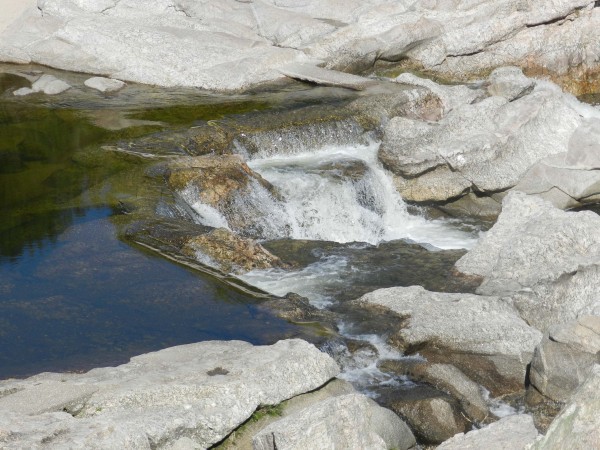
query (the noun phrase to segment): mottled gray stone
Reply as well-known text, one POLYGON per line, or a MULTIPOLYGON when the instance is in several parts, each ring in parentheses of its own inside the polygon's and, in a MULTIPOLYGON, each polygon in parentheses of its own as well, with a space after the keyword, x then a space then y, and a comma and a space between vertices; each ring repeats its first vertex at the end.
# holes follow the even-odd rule
POLYGON ((349 394, 322 401, 267 426, 254 437, 253 444, 255 450, 297 450, 313 448, 376 449, 398 448, 403 450, 413 447, 416 442, 409 428, 392 412, 377 405, 373 400, 358 394, 349 394))
POLYGON ((566 449, 579 450, 597 449, 600 441, 600 365, 595 365, 591 371, 590 375, 583 385, 577 390, 566 405, 552 423, 546 434, 540 437, 531 445, 526 448, 530 450, 562 450, 566 449))
POLYGON ((82 408, 85 403, 98 389, 92 385, 82 384, 77 384, 66 381, 65 382, 49 380, 46 382, 41 382, 28 387, 15 393, 0 398, 0 410, 11 411, 17 413, 33 415, 41 414, 45 412, 52 412, 63 411, 76 412, 82 408))
POLYGON ((440 121, 427 123, 406 118, 393 118, 385 127, 379 157, 383 164, 397 176, 401 194, 405 199, 417 202, 446 201, 471 191, 490 194, 508 189, 516 185, 536 163, 550 156, 565 153, 571 136, 583 121, 582 115, 585 107, 550 84, 538 82, 532 92, 509 102, 505 97, 493 96, 477 102, 460 104, 450 111, 440 121))
POLYGON ((181 0, 177 2, 129 0, 112 1, 44 0, 15 7, 13 1, 0 22, 0 60, 21 63, 33 62, 81 72, 101 74, 126 80, 170 86, 181 85, 220 90, 242 89, 282 77, 278 69, 288 64, 322 60, 328 68, 350 72, 371 69, 378 60, 389 62, 408 60, 414 65, 449 76, 464 78, 466 74, 481 73, 503 65, 519 65, 557 78, 572 72, 584 79, 598 69, 600 49, 600 14, 593 0, 536 0, 524 3, 517 0, 451 3, 426 0, 412 2, 389 0, 331 0, 296 2, 277 0, 248 1, 222 0, 217 2, 181 0))
POLYGON ((510 293, 526 287, 531 287, 541 281, 554 281, 562 275, 575 272, 582 263, 600 261, 600 235, 596 232, 600 226, 600 217, 590 212, 563 212, 544 200, 517 192, 512 192, 503 199, 502 211, 496 223, 478 242, 475 246, 456 263, 456 268, 462 273, 484 277, 484 281, 477 292, 487 295, 501 295, 510 293))
POLYGON ((93 369, 89 373, 66 376, 66 386, 75 385, 95 390, 90 396, 74 389, 71 396, 66 389, 57 391, 57 374, 41 374, 31 379, 5 382, 1 387, 7 394, 0 399, 7 408, 0 409, 0 448, 94 448, 160 448, 186 444, 180 440, 187 437, 203 449, 220 441, 250 417, 259 406, 274 405, 294 396, 316 389, 338 374, 339 369, 333 359, 302 340, 285 340, 270 346, 256 346, 240 341, 221 342, 216 341, 185 345, 139 356, 122 366, 93 369), (74 412, 77 418, 62 412, 41 412, 59 410, 65 404, 69 408, 73 402, 81 402, 74 412), (52 400, 52 391, 61 394, 52 400), (28 400, 34 407, 28 409, 28 400), (35 402, 29 398, 39 396, 35 402), (35 414, 26 416, 23 411, 35 414))
POLYGON ((522 414, 505 417, 498 421, 480 429, 471 431, 465 434, 458 434, 443 443, 436 448, 439 450, 523 450, 536 439, 538 433, 535 427, 531 416, 522 414))
POLYGON ((600 316, 582 316, 578 320, 551 327, 536 349, 531 365, 530 376, 531 383, 540 393, 553 400, 563 402, 567 401, 573 393, 588 377, 594 364, 600 364, 600 316))

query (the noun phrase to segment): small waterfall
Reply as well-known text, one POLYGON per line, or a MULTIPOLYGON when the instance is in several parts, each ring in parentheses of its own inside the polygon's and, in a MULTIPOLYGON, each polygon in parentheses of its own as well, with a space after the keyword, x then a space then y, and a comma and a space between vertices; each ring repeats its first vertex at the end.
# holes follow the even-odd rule
POLYGON ((426 243, 441 249, 468 248, 474 243, 476 236, 456 229, 444 221, 433 221, 409 214, 389 175, 377 160, 378 143, 363 145, 326 146, 317 151, 267 156, 256 154, 247 164, 272 184, 280 194, 278 198, 258 183, 254 182, 249 190, 239 195, 228 205, 219 211, 191 200, 189 204, 196 211, 198 220, 205 225, 227 225, 230 229, 246 236, 267 240, 285 238, 332 241, 340 243, 363 242, 374 244, 384 241, 406 239, 421 243, 426 243))

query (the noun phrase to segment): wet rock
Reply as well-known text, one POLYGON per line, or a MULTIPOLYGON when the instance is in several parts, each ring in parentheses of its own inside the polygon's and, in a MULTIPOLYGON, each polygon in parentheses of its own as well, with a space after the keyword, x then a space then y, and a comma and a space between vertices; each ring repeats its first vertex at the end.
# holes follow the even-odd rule
POLYGON ((0 94, 10 90, 14 91, 18 89, 23 88, 30 86, 30 83, 27 78, 16 74, 10 73, 0 73, 0 94))
POLYGON ((383 164, 398 177, 397 186, 405 199, 416 202, 437 202, 450 200, 472 191, 478 194, 491 194, 508 189, 518 184, 532 166, 546 157, 565 152, 572 135, 582 121, 581 106, 550 84, 538 83, 530 94, 509 102, 504 97, 494 96, 472 104, 459 105, 438 122, 430 123, 404 118, 394 118, 385 127, 379 157, 383 164))
POLYGON ((168 183, 174 190, 182 190, 190 186, 197 187, 199 200, 209 205, 214 206, 231 202, 231 197, 248 190, 248 186, 254 180, 269 190, 274 189, 268 182, 249 168, 240 155, 224 155, 222 156, 203 156, 191 158, 179 158, 169 164, 168 183))
POLYGON ((407 422, 420 442, 430 444, 438 444, 461 432, 465 432, 471 427, 471 423, 462 415, 458 402, 446 394, 433 388, 423 386, 413 388, 408 391, 382 392, 380 398, 384 405, 398 414, 407 422))
POLYGON ((321 330, 314 330, 323 336, 330 337, 336 327, 335 324, 338 317, 329 310, 317 308, 311 304, 307 298, 291 292, 283 297, 264 301, 260 305, 275 313, 277 316, 294 323, 300 323, 313 324, 321 330))
POLYGON ((84 81, 85 86, 86 86, 104 93, 117 91, 121 89, 125 86, 125 83, 119 80, 101 77, 93 77, 88 79, 84 81))
POLYGON ((195 236, 185 243, 182 249, 183 254, 194 257, 200 261, 217 268, 226 273, 236 273, 245 272, 255 269, 266 269, 276 267, 284 267, 285 265, 279 258, 272 254, 254 240, 241 237, 224 228, 219 228, 199 236, 195 236))
POLYGON ((392 412, 377 405, 373 400, 358 394, 350 394, 332 398, 312 405, 298 412, 269 425, 258 433, 253 440, 253 446, 255 450, 317 448, 338 448, 357 449, 361 448, 384 449, 390 448, 407 449, 413 447, 416 442, 409 428, 392 412))
POLYGON ((390 311, 405 319, 399 322, 391 338, 406 352, 422 354, 428 361, 454 365, 470 378, 486 387, 495 395, 518 391, 524 388, 527 366, 531 359, 535 347, 542 338, 542 334, 525 323, 511 304, 496 297, 487 297, 468 294, 449 294, 430 292, 417 286, 376 290, 356 300, 357 306, 382 308, 390 311))
POLYGON ((217 228, 228 228, 242 235, 260 238, 267 234, 270 223, 264 219, 277 207, 279 197, 274 187, 257 173, 250 169, 240 155, 206 156, 190 158, 178 158, 169 164, 168 179, 169 186, 179 194, 184 204, 188 205, 190 214, 196 217, 195 221, 217 228))
POLYGON ((600 238, 596 231, 600 225, 600 218, 595 214, 588 212, 563 212, 542 199, 528 196, 522 193, 512 192, 503 200, 503 210, 496 223, 476 245, 456 263, 457 270, 468 275, 480 276, 485 279, 476 292, 486 295, 510 295, 521 315, 527 322, 541 330, 547 329, 550 325, 567 322, 582 314, 596 314, 600 306, 595 294, 597 283, 597 265, 600 261, 600 238))
MULTIPOLYGON (((220 441, 251 416, 259 406, 274 405, 299 394, 317 389, 337 374, 339 369, 332 359, 304 341, 287 339, 271 346, 256 347, 240 341, 222 342, 215 341, 179 346, 135 357, 126 365, 96 369, 84 374, 65 375, 62 391, 66 392, 71 385, 76 389, 92 386, 96 391, 87 398, 76 418, 65 412, 60 412, 62 402, 54 402, 51 409, 45 408, 48 412, 31 415, 3 410, 0 414, 0 445, 4 448, 166 448, 184 438, 191 439, 196 446, 206 448, 220 441), (214 368, 221 368, 217 375, 214 368)), ((50 391, 57 385, 44 380, 55 380, 56 374, 42 374, 31 379, 13 382, 18 392, 1 397, 3 402, 19 403, 11 395, 16 395, 20 401, 31 401, 26 392, 32 388, 41 393, 46 385, 50 391)))
POLYGON ((531 365, 530 376, 530 383, 543 395, 555 401, 566 402, 573 393, 588 377, 594 364, 600 364, 600 316, 581 316, 575 321, 551 327, 540 344, 536 348, 531 365))
POLYGON ((464 434, 458 434, 440 445, 436 449, 443 450, 505 450, 509 449, 514 450, 523 450, 534 441, 538 434, 530 415, 521 414, 506 417, 481 429, 474 430, 464 434))
POLYGON ((383 362, 378 366, 383 370, 389 370, 409 376, 412 380, 429 384, 442 391, 446 392, 459 401, 461 409, 472 421, 481 423, 488 417, 489 413, 488 407, 482 393, 480 386, 474 382, 458 369, 452 365, 448 364, 434 364, 426 362, 413 362, 405 363, 401 360, 389 360, 383 362))
POLYGON ((596 448, 600 439, 600 365, 595 365, 591 371, 590 375, 583 385, 576 391, 567 404, 553 422, 545 435, 540 437, 526 449, 531 450, 561 450, 567 448, 582 450, 596 448))

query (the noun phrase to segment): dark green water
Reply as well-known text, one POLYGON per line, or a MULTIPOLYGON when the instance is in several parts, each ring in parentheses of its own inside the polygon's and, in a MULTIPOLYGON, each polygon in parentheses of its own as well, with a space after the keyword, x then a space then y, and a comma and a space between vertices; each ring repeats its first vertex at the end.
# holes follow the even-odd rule
POLYGON ((212 339, 240 339, 255 343, 269 343, 299 334, 298 328, 264 311, 253 297, 235 290, 209 276, 177 265, 126 243, 118 238, 118 225, 123 217, 121 203, 141 201, 148 194, 140 186, 146 161, 103 149, 103 145, 134 138, 175 125, 278 106, 279 97, 222 99, 206 96, 190 97, 190 93, 144 91, 142 87, 132 86, 116 96, 93 95, 74 89, 60 98, 36 96, 16 100, 10 91, 22 84, 22 79, 0 74, 0 378, 25 376, 43 371, 85 370, 95 366, 121 363, 133 355, 174 345, 212 339), (127 120, 157 121, 161 124, 131 122, 123 129, 123 117, 127 120))

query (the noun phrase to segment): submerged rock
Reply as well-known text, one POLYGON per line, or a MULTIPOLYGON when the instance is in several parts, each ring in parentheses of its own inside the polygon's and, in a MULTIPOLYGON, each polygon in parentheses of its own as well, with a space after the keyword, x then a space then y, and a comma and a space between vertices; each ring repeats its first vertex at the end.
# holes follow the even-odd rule
POLYGON ((117 91, 121 89, 125 86, 125 83, 119 80, 101 77, 93 77, 88 79, 84 81, 85 86, 92 88, 104 93, 117 91))
POLYGON ((215 341, 179 346, 139 356, 122 366, 96 369, 84 374, 42 374, 29 379, 2 382, 4 394, 0 399, 0 445, 4 448, 167 448, 185 438, 201 448, 206 448, 220 441, 250 417, 259 406, 274 405, 299 394, 317 389, 338 374, 339 368, 331 358, 303 340, 286 340, 270 346, 256 347, 241 341, 221 342, 215 341), (61 394, 56 398, 52 392, 61 394))
POLYGON ((538 433, 534 425, 532 417, 524 414, 520 414, 506 417, 483 428, 474 430, 464 434, 458 434, 443 443, 436 448, 439 450, 525 450, 537 437, 538 433))
POLYGON ((573 393, 588 377, 594 365, 600 363, 600 316, 582 316, 575 321, 551 327, 542 341, 537 347, 531 364, 530 375, 531 384, 541 393, 552 400, 563 402, 567 401, 573 393))
POLYGON ((16 90, 12 93, 16 96, 23 96, 35 93, 43 93, 47 95, 57 95, 71 88, 70 84, 58 79, 52 75, 44 74, 32 84, 31 88, 24 87, 16 90))
POLYGON ((219 228, 205 234, 193 237, 185 243, 182 249, 183 254, 194 257, 200 261, 216 268, 226 273, 232 273, 245 272, 256 269, 264 269, 276 267, 284 267, 285 265, 279 258, 272 254, 256 241, 240 237, 225 228, 219 228))
POLYGON ((525 323, 511 304, 496 297, 487 297, 468 294, 449 294, 430 292, 418 286, 385 289, 381 289, 365 295, 356 301, 358 305, 367 308, 382 308, 399 316, 397 328, 393 332, 392 339, 404 350, 409 353, 417 352, 432 362, 453 364, 470 378, 486 387, 495 395, 524 390, 526 371, 536 346, 542 338, 542 334, 525 323))

